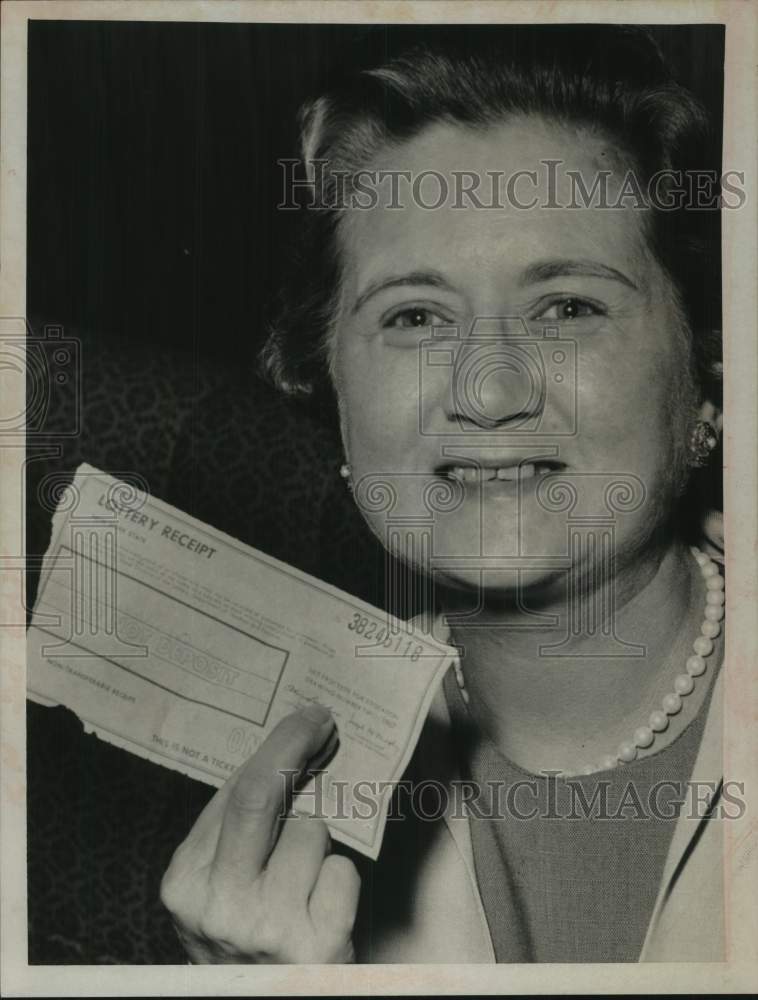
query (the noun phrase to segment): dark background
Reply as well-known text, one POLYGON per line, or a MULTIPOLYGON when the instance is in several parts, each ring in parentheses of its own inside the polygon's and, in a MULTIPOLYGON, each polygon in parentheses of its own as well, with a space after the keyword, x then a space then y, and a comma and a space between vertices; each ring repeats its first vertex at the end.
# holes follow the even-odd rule
MULTIPOLYGON (((409 38, 424 39, 436 32, 493 32, 498 28, 477 26, 431 27, 113 22, 31 21, 29 28, 28 213, 28 314, 35 330, 54 322, 103 347, 128 341, 192 351, 197 359, 222 357, 236 364, 261 342, 265 304, 276 281, 279 253, 290 236, 274 206, 281 199, 282 177, 277 158, 297 155, 296 112, 302 100, 351 67, 380 61, 409 38)), ((703 100, 720 129, 723 92, 723 27, 716 25, 651 27, 677 78, 703 100)))

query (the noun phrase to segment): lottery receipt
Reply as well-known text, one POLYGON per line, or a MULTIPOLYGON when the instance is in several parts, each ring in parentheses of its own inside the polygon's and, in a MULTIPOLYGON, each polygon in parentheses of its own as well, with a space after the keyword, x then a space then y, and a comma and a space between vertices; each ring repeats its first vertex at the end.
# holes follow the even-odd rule
POLYGON ((218 787, 254 752, 281 717, 311 701, 330 708, 341 740, 335 758, 295 797, 294 808, 324 816, 333 837, 376 860, 380 850, 392 788, 408 766, 436 688, 456 651, 413 626, 231 538, 124 482, 83 464, 58 504, 28 639, 28 697, 47 705, 63 704, 78 715, 86 730, 115 745, 218 787))

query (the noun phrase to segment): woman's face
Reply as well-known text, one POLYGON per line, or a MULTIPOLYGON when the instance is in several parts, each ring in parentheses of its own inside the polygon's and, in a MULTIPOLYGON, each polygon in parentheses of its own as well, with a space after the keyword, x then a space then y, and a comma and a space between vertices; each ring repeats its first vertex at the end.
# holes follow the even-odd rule
MULTIPOLYGON (((333 341, 333 365, 346 452, 351 465, 357 501, 374 532, 398 555, 457 586, 497 588, 549 585, 568 566, 600 560, 601 534, 619 557, 639 552, 665 518, 686 477, 685 439, 696 401, 687 374, 687 349, 668 282, 644 243, 642 212, 637 208, 538 207, 570 204, 569 171, 580 175, 588 191, 600 170, 616 170, 609 187, 620 184, 625 167, 604 139, 529 118, 478 131, 440 124, 377 160, 371 167, 445 174, 451 197, 436 210, 413 202, 407 185, 400 207, 349 211, 341 224, 343 283, 333 341), (513 189, 522 205, 538 198, 537 208, 519 208, 507 197, 502 207, 454 206, 455 172, 482 177, 479 198, 486 205, 488 170, 508 177, 519 171, 537 171, 513 189), (572 546, 568 537, 577 531, 586 543, 572 546), (545 160, 555 161, 550 182, 545 160)), ((422 189, 426 205, 434 201, 437 186, 422 189)))

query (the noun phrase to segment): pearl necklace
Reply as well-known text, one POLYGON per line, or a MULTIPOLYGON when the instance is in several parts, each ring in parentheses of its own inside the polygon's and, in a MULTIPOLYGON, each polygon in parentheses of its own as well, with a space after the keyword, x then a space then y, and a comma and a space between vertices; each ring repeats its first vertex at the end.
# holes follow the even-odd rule
MULTIPOLYGON (((725 598, 724 581, 715 562, 696 547, 692 547, 692 552, 706 585, 706 604, 699 634, 692 644, 693 653, 685 662, 685 672, 675 675, 673 689, 661 699, 660 707, 651 712, 647 725, 642 725, 635 730, 631 739, 622 742, 614 753, 604 756, 599 766, 588 764, 580 773, 588 775, 600 770, 608 770, 616 767, 621 763, 630 763, 637 758, 639 749, 648 749, 654 742, 657 734, 665 731, 669 724, 669 717, 675 715, 681 710, 685 698, 694 691, 696 678, 704 674, 707 668, 706 659, 714 650, 714 639, 721 633, 721 623, 725 614, 725 598)), ((469 694, 466 688, 460 659, 456 658, 454 665, 456 679, 464 704, 469 705, 469 694)))

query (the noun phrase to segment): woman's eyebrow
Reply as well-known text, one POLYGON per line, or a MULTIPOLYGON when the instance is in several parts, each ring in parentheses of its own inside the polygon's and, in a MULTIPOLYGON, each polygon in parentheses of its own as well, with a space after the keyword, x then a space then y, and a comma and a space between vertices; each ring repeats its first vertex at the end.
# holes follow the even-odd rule
POLYGON ((453 291, 452 286, 439 272, 431 271, 417 271, 400 275, 388 276, 371 283, 358 295, 351 309, 351 314, 357 313, 372 296, 383 290, 394 287, 423 285, 453 291))
POLYGON ((558 277, 575 276, 581 276, 601 278, 618 281, 634 290, 639 290, 637 285, 625 274, 614 268, 596 261, 581 259, 552 259, 533 263, 525 268, 519 280, 521 286, 548 280, 558 277))
MULTIPOLYGON (((556 259, 536 262, 527 266, 520 277, 519 284, 523 286, 564 276, 580 276, 597 277, 621 282, 631 289, 638 290, 638 286, 624 274, 616 269, 596 261, 581 259, 556 259)), ((351 314, 356 314, 370 298, 379 292, 389 288, 407 286, 426 286, 453 291, 452 285, 437 271, 415 271, 400 275, 391 275, 372 282, 358 295, 351 309, 351 314)))

